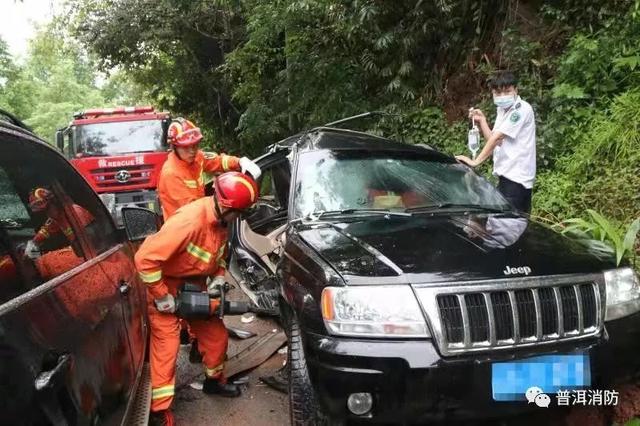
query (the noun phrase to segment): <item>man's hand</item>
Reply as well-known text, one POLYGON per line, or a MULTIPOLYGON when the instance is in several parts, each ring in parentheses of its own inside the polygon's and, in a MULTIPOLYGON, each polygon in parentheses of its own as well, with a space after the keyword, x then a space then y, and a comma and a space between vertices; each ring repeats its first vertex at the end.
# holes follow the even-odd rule
POLYGON ((162 313, 172 314, 176 312, 175 298, 170 294, 168 294, 163 297, 154 300, 155 305, 158 311, 162 313))
POLYGON ((469 111, 469 118, 474 120, 476 122, 482 124, 483 122, 486 123, 486 117, 482 111, 480 109, 470 108, 469 111))
POLYGON ((27 243, 24 251, 24 255, 32 260, 39 258, 41 254, 40 250, 38 246, 34 241, 30 240, 27 243))
POLYGON ((239 164, 241 168, 241 173, 249 173, 253 178, 257 180, 261 174, 261 170, 259 166, 247 157, 243 157, 239 159, 239 164))
POLYGON ((208 283, 207 287, 207 291, 209 295, 216 298, 220 297, 223 290, 226 282, 224 276, 216 276, 208 283))
POLYGON ((469 166, 470 167, 474 168, 478 166, 479 164, 477 160, 474 160, 464 155, 457 155, 455 156, 456 160, 469 166))

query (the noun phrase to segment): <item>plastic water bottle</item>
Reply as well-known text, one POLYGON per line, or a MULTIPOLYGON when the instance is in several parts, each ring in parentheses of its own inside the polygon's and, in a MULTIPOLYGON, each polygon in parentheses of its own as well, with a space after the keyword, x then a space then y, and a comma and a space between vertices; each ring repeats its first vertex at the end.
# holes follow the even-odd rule
POLYGON ((479 131, 474 121, 473 127, 469 130, 468 135, 468 147, 472 154, 472 158, 475 159, 477 152, 480 149, 479 131))

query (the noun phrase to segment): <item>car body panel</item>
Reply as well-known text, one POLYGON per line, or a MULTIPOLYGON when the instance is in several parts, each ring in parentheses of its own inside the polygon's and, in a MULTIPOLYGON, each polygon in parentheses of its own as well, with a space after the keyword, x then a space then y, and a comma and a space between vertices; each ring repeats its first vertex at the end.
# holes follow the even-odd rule
MULTIPOLYGON (((41 424, 45 422, 56 424, 121 424, 125 422, 129 402, 135 394, 146 348, 147 334, 144 316, 145 311, 144 288, 138 281, 133 264, 130 244, 126 242, 111 243, 94 239, 95 226, 112 235, 117 235, 113 220, 98 197, 78 172, 53 148, 30 133, 0 121, 0 148, 11 151, 10 158, 18 164, 31 164, 37 157, 38 164, 47 163, 49 173, 62 173, 73 188, 60 188, 61 191, 76 191, 72 203, 79 202, 94 209, 93 222, 84 229, 74 215, 68 216, 76 239, 63 248, 48 248, 35 260, 29 260, 19 251, 17 243, 30 238, 35 230, 7 225, 0 226, 0 235, 9 252, 0 260, 3 264, 0 275, 2 286, 15 286, 15 295, 0 305, 0 424, 41 424), (120 280, 128 280, 132 287, 124 296, 120 280)), ((21 195, 25 184, 11 181, 21 195)))
POLYGON ((436 215, 418 215, 412 218, 372 217, 360 220, 354 219, 342 223, 337 221, 308 229, 300 227, 299 235, 312 247, 351 284, 400 283, 431 283, 461 280, 501 279, 513 274, 505 272, 505 266, 531 268, 526 275, 537 276, 597 272, 615 267, 610 258, 598 259, 596 255, 587 253, 585 246, 524 217, 515 215, 489 215, 447 214, 443 212, 436 215), (492 233, 482 227, 473 229, 474 237, 464 230, 469 221, 492 223, 492 233))

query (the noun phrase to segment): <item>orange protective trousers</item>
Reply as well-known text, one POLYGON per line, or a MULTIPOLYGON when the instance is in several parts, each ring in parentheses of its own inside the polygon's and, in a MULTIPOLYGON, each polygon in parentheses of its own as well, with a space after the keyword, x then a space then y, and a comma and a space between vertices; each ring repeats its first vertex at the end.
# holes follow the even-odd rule
MULTIPOLYGON (((135 256, 136 267, 140 277, 147 287, 148 310, 151 327, 150 352, 152 388, 152 412, 170 408, 175 392, 175 375, 180 333, 179 318, 173 314, 159 313, 153 301, 169 294, 175 295, 184 281, 200 285, 204 292, 206 276, 221 276, 225 274, 225 250, 227 239, 227 228, 222 225, 216 216, 212 197, 203 197, 181 208, 169 218, 157 233, 148 237, 140 247, 135 256)), ((207 377, 223 380, 224 360, 228 342, 228 335, 223 323, 218 317, 205 320, 189 321, 192 332, 196 335, 207 377)))
MULTIPOLYGON (((151 333, 150 344, 150 361, 152 384, 152 394, 151 411, 157 411, 169 409, 174 398, 176 374, 176 365, 180 342, 180 320, 177 316, 158 312, 153 302, 153 297, 148 293, 148 309, 151 333)), ((198 340, 198 348, 203 357, 203 363, 205 367, 205 376, 224 380, 223 376, 224 362, 228 344, 228 333, 221 319, 214 317, 208 320, 187 320, 191 331, 198 340)), ((183 282, 165 279, 169 292, 175 296, 177 290, 183 282)))

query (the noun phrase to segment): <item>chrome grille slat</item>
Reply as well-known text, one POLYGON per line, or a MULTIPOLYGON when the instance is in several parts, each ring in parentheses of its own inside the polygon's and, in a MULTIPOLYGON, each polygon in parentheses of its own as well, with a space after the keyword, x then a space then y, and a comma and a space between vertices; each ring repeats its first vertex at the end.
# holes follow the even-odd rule
POLYGON ((557 313, 558 331, 558 335, 560 338, 564 337, 564 324, 563 307, 562 307, 560 291, 558 287, 553 287, 554 294, 556 302, 557 313))
POLYGON ((513 322, 514 334, 514 343, 520 343, 520 337, 519 318, 516 300, 514 291, 509 291, 508 293, 512 311, 513 322))
POLYGON ((493 308, 493 304, 490 295, 491 294, 487 292, 482 293, 485 300, 485 304, 487 308, 489 328, 489 341, 491 346, 495 345, 497 340, 496 335, 496 326, 493 308))
POLYGON ((580 290, 578 286, 576 284, 572 287, 576 296, 576 300, 578 320, 578 333, 581 334, 584 332, 584 316, 582 302, 582 298, 580 290))
POLYGON ((543 334, 542 325, 542 312, 538 290, 539 289, 532 289, 534 305, 536 320, 536 337, 539 341, 541 339, 543 334))
POLYGON ((490 284, 476 285, 472 282, 464 286, 437 287, 433 286, 417 286, 416 292, 432 324, 435 339, 444 355, 476 351, 517 347, 582 338, 598 335, 602 331, 603 323, 602 298, 604 294, 602 280, 598 276, 588 281, 583 278, 570 281, 566 278, 545 282, 523 279, 518 283, 494 281, 490 284), (523 285, 530 280, 533 285, 523 285))
POLYGON ((469 347, 471 342, 469 322, 468 313, 465 300, 464 299, 464 295, 457 295, 459 305, 461 310, 463 325, 463 332, 464 334, 463 343, 465 347, 469 347))

